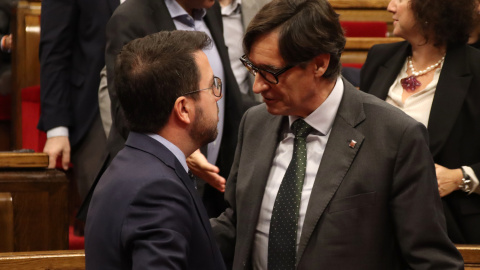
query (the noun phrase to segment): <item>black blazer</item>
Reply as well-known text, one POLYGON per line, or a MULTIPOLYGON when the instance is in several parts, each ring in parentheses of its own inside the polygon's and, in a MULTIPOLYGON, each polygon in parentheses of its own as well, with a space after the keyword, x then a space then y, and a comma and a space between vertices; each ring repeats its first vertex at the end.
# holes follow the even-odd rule
POLYGON ((69 137, 72 147, 84 137, 99 112, 98 105, 98 91, 100 79, 100 72, 105 64, 104 58, 106 38, 105 33, 106 25, 110 16, 119 4, 121 0, 42 0, 42 6, 40 48, 39 47, 41 70, 41 113, 38 128, 44 131, 60 126, 67 126, 69 130, 69 137))
MULTIPOLYGON (((480 51, 466 45, 448 48, 438 83, 429 118, 428 126, 430 150, 436 163, 451 169, 463 166, 470 166, 478 178, 480 174, 480 51)), ((385 100, 389 89, 397 76, 411 50, 409 43, 405 41, 399 43, 376 45, 371 48, 361 72, 360 89, 385 100)), ((460 229, 463 233, 466 242, 470 242, 469 238, 480 244, 480 196, 476 194, 467 195, 460 190, 445 197, 451 208, 460 229)), ((452 239, 460 243, 463 239, 452 239)), ((449 234, 452 228, 450 225, 449 234)))
MULTIPOLYGON (((137 0, 133 1, 127 1, 118 8, 113 15, 107 26, 107 38, 106 61, 109 92, 111 98, 112 108, 113 123, 111 132, 109 136, 108 144, 109 152, 112 157, 121 149, 128 134, 128 130, 125 124, 117 97, 115 92, 113 80, 114 70, 113 72, 115 58, 118 53, 125 44, 134 39, 165 30, 170 31, 176 29, 164 1, 160 0, 137 0)), ((237 139, 238 127, 242 115, 241 104, 241 95, 230 65, 227 49, 223 37, 223 27, 219 4, 216 2, 214 6, 208 10, 204 20, 211 33, 221 58, 225 75, 225 85, 227 90, 225 96, 225 118, 223 136, 216 165, 220 168, 220 174, 226 178, 230 169, 232 163, 237 139)))
POLYGON ((112 164, 102 177, 92 199, 85 232, 86 269, 224 269, 225 267, 218 248, 215 243, 206 212, 192 182, 184 168, 171 152, 159 142, 145 135, 131 132, 124 148, 112 162, 112 164))

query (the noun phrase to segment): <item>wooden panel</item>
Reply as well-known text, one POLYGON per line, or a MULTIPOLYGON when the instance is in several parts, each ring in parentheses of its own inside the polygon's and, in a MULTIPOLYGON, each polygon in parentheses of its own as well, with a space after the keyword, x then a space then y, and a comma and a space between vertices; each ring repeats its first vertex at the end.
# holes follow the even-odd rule
POLYGON ((374 8, 381 9, 386 9, 390 0, 329 0, 330 4, 336 9, 348 9, 359 8, 376 9, 374 8))
POLYGON ((40 66, 38 52, 39 52, 40 30, 40 18, 41 2, 19 1, 17 7, 13 13, 12 30, 13 36, 12 59, 12 90, 13 94, 12 115, 12 127, 13 131, 12 142, 14 149, 20 149, 22 144, 21 109, 21 95, 20 90, 25 87, 35 85, 39 85, 40 81, 40 66))
POLYGON ((13 211, 13 206, 11 193, 0 193, 0 252, 9 252, 14 251, 14 241, 13 234, 14 236, 13 211))
POLYGON ((369 50, 373 45, 378 44, 398 42, 403 41, 404 39, 396 37, 383 38, 365 37, 348 37, 347 40, 344 51, 341 58, 342 63, 364 63, 369 50))
POLYGON ((0 269, 19 270, 81 270, 85 269, 85 255, 84 250, 68 251, 62 250, 60 251, 25 252, 4 253, 0 253, 0 269))
POLYGON ((465 263, 465 269, 468 270, 479 270, 480 268, 480 245, 456 245, 458 250, 459 250, 462 255, 463 258, 465 263))
POLYGON ((12 194, 13 209, 14 217, 14 251, 32 251, 68 249, 68 181, 63 172, 51 169, 26 169, 22 170, 2 169, 0 172, 0 192, 8 192, 12 194))
POLYGON ((44 168, 48 167, 48 155, 44 153, 25 153, 9 152, 0 153, 0 168, 44 168))

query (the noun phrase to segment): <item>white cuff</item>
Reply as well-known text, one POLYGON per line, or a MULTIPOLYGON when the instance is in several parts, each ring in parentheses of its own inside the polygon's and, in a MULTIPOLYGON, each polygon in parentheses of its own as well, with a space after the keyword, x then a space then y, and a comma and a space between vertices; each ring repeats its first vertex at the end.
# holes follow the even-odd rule
POLYGON ((472 188, 470 192, 467 194, 470 194, 478 187, 479 183, 479 181, 472 168, 467 166, 462 166, 462 167, 465 172, 465 173, 469 175, 472 181, 472 188))
POLYGON ((57 137, 61 136, 65 136, 67 137, 69 136, 69 132, 67 127, 63 126, 59 126, 59 127, 54 128, 47 131, 47 138, 57 137))

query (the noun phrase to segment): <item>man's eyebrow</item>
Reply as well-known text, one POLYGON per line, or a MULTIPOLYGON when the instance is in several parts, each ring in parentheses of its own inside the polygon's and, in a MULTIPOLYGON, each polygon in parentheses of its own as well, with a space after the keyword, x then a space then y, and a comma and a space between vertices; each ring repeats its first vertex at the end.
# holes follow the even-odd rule
POLYGON ((273 71, 277 71, 281 69, 282 69, 282 67, 278 67, 270 65, 260 65, 256 66, 256 67, 266 70, 271 71, 275 72, 273 71))

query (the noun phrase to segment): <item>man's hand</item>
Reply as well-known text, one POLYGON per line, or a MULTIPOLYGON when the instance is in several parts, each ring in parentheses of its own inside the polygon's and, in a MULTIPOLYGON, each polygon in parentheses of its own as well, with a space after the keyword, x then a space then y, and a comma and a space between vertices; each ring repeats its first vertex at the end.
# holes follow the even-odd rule
POLYGON ((438 184, 438 188, 441 198, 449 194, 454 191, 459 189, 459 185, 462 184, 463 173, 460 168, 456 169, 449 169, 438 164, 435 164, 437 180, 438 184))
POLYGON ((62 166, 64 170, 68 170, 69 165, 70 161, 70 150, 71 152, 69 140, 67 136, 60 136, 56 137, 52 137, 47 139, 43 152, 49 155, 49 163, 48 168, 55 168, 57 159, 60 156, 62 156, 62 166))
POLYGON ((187 158, 187 164, 192 173, 198 177, 204 180, 209 184, 221 192, 225 192, 225 185, 226 181, 223 177, 219 175, 219 169, 217 166, 210 164, 202 153, 198 150, 197 150, 187 158))

